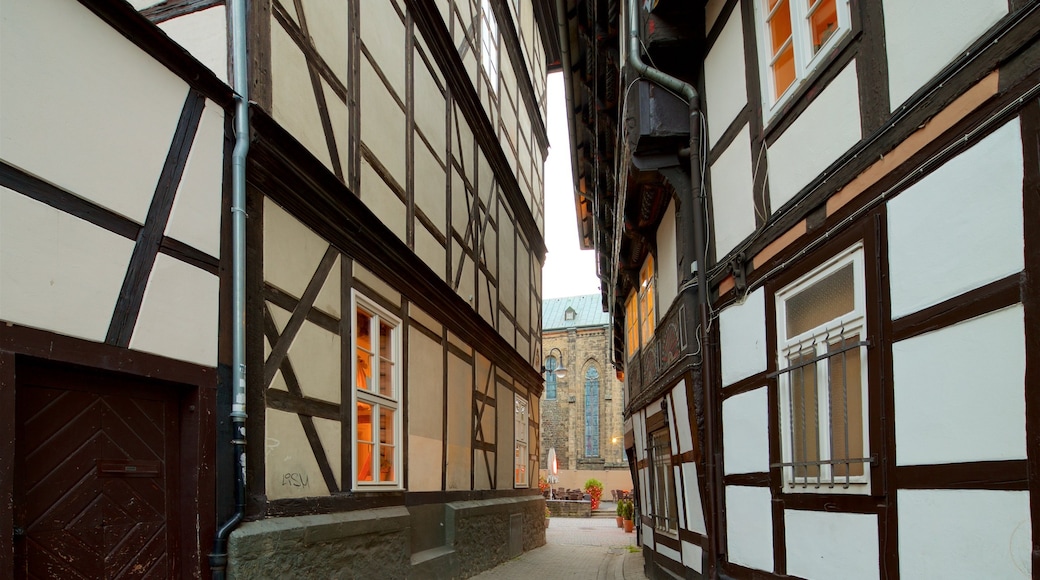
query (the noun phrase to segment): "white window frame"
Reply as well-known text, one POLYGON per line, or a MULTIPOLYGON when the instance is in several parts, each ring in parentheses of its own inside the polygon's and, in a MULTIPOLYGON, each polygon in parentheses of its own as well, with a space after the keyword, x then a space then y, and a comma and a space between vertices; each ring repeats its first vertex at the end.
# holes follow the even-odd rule
POLYGON ((499 47, 500 34, 496 18, 490 4, 490 0, 481 0, 481 27, 480 34, 481 56, 481 64, 491 86, 492 93, 497 95, 499 91, 500 74, 499 47))
POLYGON ((678 531, 678 495, 675 478, 675 469, 671 464, 674 451, 672 447, 672 433, 670 428, 667 424, 648 434, 646 450, 652 488, 652 493, 650 499, 650 514, 655 530, 665 534, 677 537, 678 531), (654 443, 657 438, 662 438, 666 441, 663 445, 654 443), (657 451, 667 449, 667 455, 657 455, 657 451), (658 513, 658 509, 664 509, 667 513, 658 513), (659 469, 666 473, 662 478, 659 469))
MULTIPOLYGON (((389 397, 361 388, 358 384, 356 366, 350 368, 352 389, 351 404, 352 414, 351 437, 353 463, 350 467, 353 491, 403 490, 403 449, 402 417, 404 410, 402 405, 401 368, 401 319, 358 292, 352 289, 351 304, 351 361, 356 360, 358 345, 357 311, 362 309, 371 315, 370 332, 374 342, 380 340, 378 331, 380 320, 392 326, 390 355, 393 362, 393 369, 390 375, 393 395, 389 397), (393 443, 394 481, 380 481, 379 469, 373 469, 373 482, 359 481, 357 465, 358 434, 357 405, 359 401, 373 405, 373 431, 378 434, 379 406, 394 410, 393 443)), ((373 344, 373 379, 379 376, 379 344, 373 344)), ((378 441, 374 441, 376 453, 379 449, 378 441)))
POLYGON ((527 399, 519 394, 514 394, 514 488, 529 488, 529 441, 528 431, 529 403, 527 399))
POLYGON ((799 89, 851 30, 850 0, 835 0, 838 23, 838 27, 824 43, 815 55, 812 51, 812 35, 808 20, 809 16, 821 0, 785 0, 789 3, 792 22, 792 37, 790 42, 794 43, 795 79, 782 95, 775 95, 775 83, 771 66, 772 57, 770 33, 766 24, 766 20, 770 13, 768 6, 769 0, 756 0, 755 5, 755 15, 760 57, 759 75, 763 92, 764 115, 766 122, 798 93, 799 89))
MULTIPOLYGON (((814 348, 816 356, 827 354, 827 346, 856 335, 862 341, 866 341, 865 281, 863 245, 860 241, 776 293, 777 365, 781 372, 778 376, 781 453, 783 463, 794 462, 792 440, 794 427, 791 423, 789 410, 792 404, 790 373, 781 371, 789 366, 789 358, 814 348), (787 334, 787 300, 850 264, 853 265, 854 291, 854 307, 852 311, 788 339, 787 334)), ((832 476, 831 465, 820 465, 818 477, 796 476, 794 467, 784 465, 782 480, 784 493, 825 493, 870 494, 870 463, 863 463, 863 476, 849 476, 847 488, 845 475, 832 476)), ((867 355, 866 346, 859 346, 860 370, 863 458, 870 457, 867 355)), ((829 422, 820 417, 818 434, 821 460, 831 458, 829 422)), ((816 385, 828 385, 828 358, 816 362, 816 385)), ((818 388, 817 406, 821 409, 831 409, 829 388, 818 388)))

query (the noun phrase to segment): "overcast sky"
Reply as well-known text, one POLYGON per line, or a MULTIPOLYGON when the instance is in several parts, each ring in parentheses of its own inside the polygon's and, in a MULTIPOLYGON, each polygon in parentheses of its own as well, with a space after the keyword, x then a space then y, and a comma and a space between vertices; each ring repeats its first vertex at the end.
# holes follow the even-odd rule
POLYGON ((579 244, 575 211, 574 181, 572 175, 562 73, 553 73, 548 76, 548 97, 547 126, 550 148, 545 165, 545 239, 548 251, 543 271, 543 298, 556 298, 588 294, 598 294, 600 290, 599 280, 596 275, 594 254, 592 250, 582 251, 579 244))

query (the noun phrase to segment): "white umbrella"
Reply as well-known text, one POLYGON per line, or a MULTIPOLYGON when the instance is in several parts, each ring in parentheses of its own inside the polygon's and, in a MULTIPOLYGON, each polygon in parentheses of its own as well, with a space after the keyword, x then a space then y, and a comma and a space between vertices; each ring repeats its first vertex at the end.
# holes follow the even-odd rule
MULTIPOLYGON (((558 482, 558 463, 556 453, 554 448, 550 448, 547 454, 547 469, 548 473, 547 480, 551 485, 558 482)), ((551 496, 554 496, 554 489, 550 488, 551 496)))

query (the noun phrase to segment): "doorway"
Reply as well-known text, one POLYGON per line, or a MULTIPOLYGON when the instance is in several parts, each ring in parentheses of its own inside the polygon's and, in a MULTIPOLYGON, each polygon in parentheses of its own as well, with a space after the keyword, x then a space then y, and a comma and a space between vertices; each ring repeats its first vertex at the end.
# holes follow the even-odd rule
POLYGON ((15 404, 14 520, 15 577, 165 578, 178 576, 178 541, 182 518, 191 514, 179 514, 179 392, 170 385, 159 381, 78 367, 21 360, 17 368, 15 404))

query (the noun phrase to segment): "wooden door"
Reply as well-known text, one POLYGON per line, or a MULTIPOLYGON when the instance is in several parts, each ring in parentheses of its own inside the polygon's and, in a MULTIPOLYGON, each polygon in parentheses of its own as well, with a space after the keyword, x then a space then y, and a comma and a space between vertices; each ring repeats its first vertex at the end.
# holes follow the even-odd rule
POLYGON ((176 392, 164 385, 107 373, 97 373, 75 368, 20 365, 17 372, 16 409, 15 553, 16 577, 41 578, 168 578, 177 575, 177 472, 178 416, 176 392))

